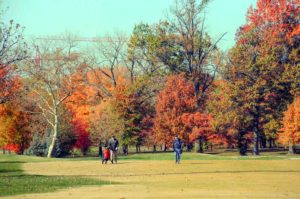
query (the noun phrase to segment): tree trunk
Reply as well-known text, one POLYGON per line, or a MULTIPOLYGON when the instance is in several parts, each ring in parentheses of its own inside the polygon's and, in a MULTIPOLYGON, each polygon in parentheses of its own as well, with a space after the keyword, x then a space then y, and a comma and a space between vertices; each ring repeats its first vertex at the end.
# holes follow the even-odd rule
POLYGON ((195 146, 196 152, 199 153, 203 153, 204 152, 203 147, 203 140, 200 136, 200 138, 196 139, 195 146))
POLYGON ((156 149, 156 145, 153 145, 153 152, 154 152, 158 151, 156 149))
POLYGON ((254 144, 253 149, 253 155, 259 155, 259 128, 258 121, 259 121, 258 117, 255 117, 253 131, 253 146, 254 144))
POLYGON ((269 147, 270 149, 273 148, 272 142, 273 144, 273 139, 271 138, 270 137, 268 141, 269 143, 269 147))
POLYGON ((124 145, 122 146, 123 150, 123 155, 128 155, 128 145, 124 145))
POLYGON ((193 143, 189 143, 188 145, 187 143, 187 151, 190 152, 191 151, 193 147, 193 143))
POLYGON ((23 143, 22 141, 20 148, 19 154, 22 155, 24 155, 25 147, 24 141, 23 143))
POLYGON ((54 148, 57 137, 58 129, 58 117, 55 113, 54 119, 53 134, 50 146, 49 145, 48 155, 47 153, 47 158, 51 158, 52 153, 54 148))
POLYGON ((262 133, 260 137, 261 148, 263 149, 267 148, 267 142, 266 137, 264 133, 262 133))
POLYGON ((289 144, 289 149, 288 154, 295 154, 296 152, 295 145, 292 143, 289 144))
POLYGON ((167 150, 167 147, 165 143, 164 148, 164 152, 168 151, 167 150))
POLYGON ((140 145, 136 145, 136 153, 140 153, 141 151, 140 145))
POLYGON ((7 153, 6 152, 5 148, 1 149, 3 150, 3 154, 7 153))
POLYGON ((243 140, 240 140, 238 145, 239 145, 238 149, 239 147, 239 152, 241 156, 246 156, 247 152, 247 143, 246 139, 241 139, 243 140))
POLYGON ((275 144, 275 139, 272 139, 273 147, 277 147, 276 142, 275 144))

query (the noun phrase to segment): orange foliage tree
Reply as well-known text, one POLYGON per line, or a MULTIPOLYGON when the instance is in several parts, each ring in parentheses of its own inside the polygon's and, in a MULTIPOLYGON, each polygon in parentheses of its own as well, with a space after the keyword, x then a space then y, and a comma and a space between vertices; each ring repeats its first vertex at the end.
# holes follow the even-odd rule
POLYGON ((19 154, 23 154, 24 150, 29 147, 29 142, 30 144, 32 134, 30 126, 31 120, 31 116, 22 109, 22 107, 15 103, 8 103, 0 105, 0 146, 5 149, 15 152, 19 154))
POLYGON ((184 125, 184 131, 188 133, 190 142, 191 141, 197 141, 198 147, 197 152, 203 153, 204 143, 209 141, 214 142, 218 141, 216 134, 213 134, 212 128, 211 124, 212 118, 210 114, 197 112, 195 113, 184 113, 182 116, 182 121, 184 125))
POLYGON ((101 70, 91 69, 85 65, 82 65, 76 73, 72 75, 73 82, 76 82, 71 86, 75 87, 74 91, 70 97, 65 101, 65 105, 72 115, 72 124, 76 135, 79 140, 77 140, 76 147, 81 149, 82 152, 86 151, 87 145, 97 145, 100 141, 104 142, 113 134, 117 134, 116 131, 119 131, 122 125, 122 122, 117 113, 115 113, 111 102, 114 97, 115 90, 117 85, 123 85, 126 80, 123 76, 127 73, 122 68, 114 70, 114 81, 113 81, 105 76, 105 72, 109 72, 107 68, 101 68, 101 70), (115 121, 115 124, 111 123, 115 121))
MULTIPOLYGON (((210 125, 210 121, 211 117, 207 114, 204 114, 197 112, 196 103, 197 99, 194 93, 194 89, 192 84, 185 79, 184 73, 177 75, 172 75, 168 77, 165 87, 158 95, 156 105, 156 115, 154 119, 154 130, 155 138, 158 144, 165 144, 167 147, 172 145, 171 144, 175 135, 178 134, 184 141, 187 144, 197 139, 201 142, 207 140, 211 131, 210 125)), ((203 152, 203 148, 200 147, 199 152, 203 152)))
POLYGON ((284 127, 280 130, 282 131, 279 135, 279 141, 283 144, 287 146, 289 146, 289 153, 294 154, 295 152, 295 145, 300 143, 300 99, 299 97, 295 99, 293 103, 289 105, 287 110, 284 114, 284 117, 282 122, 284 127))

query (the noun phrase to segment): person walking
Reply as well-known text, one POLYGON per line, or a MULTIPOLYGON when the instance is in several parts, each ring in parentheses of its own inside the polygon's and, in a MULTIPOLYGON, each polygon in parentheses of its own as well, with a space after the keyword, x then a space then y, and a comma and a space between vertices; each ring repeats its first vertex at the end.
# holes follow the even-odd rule
POLYGON ((183 144, 181 140, 178 136, 179 135, 176 135, 173 142, 173 150, 175 153, 175 161, 176 159, 175 163, 178 164, 180 164, 180 162, 182 151, 182 146, 183 144))
POLYGON ((113 163, 117 163, 117 154, 118 152, 119 142, 118 140, 113 134, 111 139, 109 139, 108 146, 109 144, 110 154, 111 162, 113 163))

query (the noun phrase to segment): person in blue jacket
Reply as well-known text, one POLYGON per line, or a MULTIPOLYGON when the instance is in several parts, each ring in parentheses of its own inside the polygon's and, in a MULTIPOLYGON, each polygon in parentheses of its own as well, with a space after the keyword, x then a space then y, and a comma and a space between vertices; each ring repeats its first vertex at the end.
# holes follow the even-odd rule
POLYGON ((182 152, 182 146, 183 144, 181 140, 178 136, 179 135, 176 135, 173 142, 173 150, 175 153, 175 158, 176 162, 174 163, 179 164, 180 164, 180 160, 182 152))

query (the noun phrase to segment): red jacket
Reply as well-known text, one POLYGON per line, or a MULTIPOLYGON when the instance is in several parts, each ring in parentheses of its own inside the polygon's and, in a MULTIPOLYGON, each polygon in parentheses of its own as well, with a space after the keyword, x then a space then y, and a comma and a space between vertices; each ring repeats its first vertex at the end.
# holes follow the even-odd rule
POLYGON ((104 159, 110 159, 110 151, 107 147, 104 151, 104 159))

